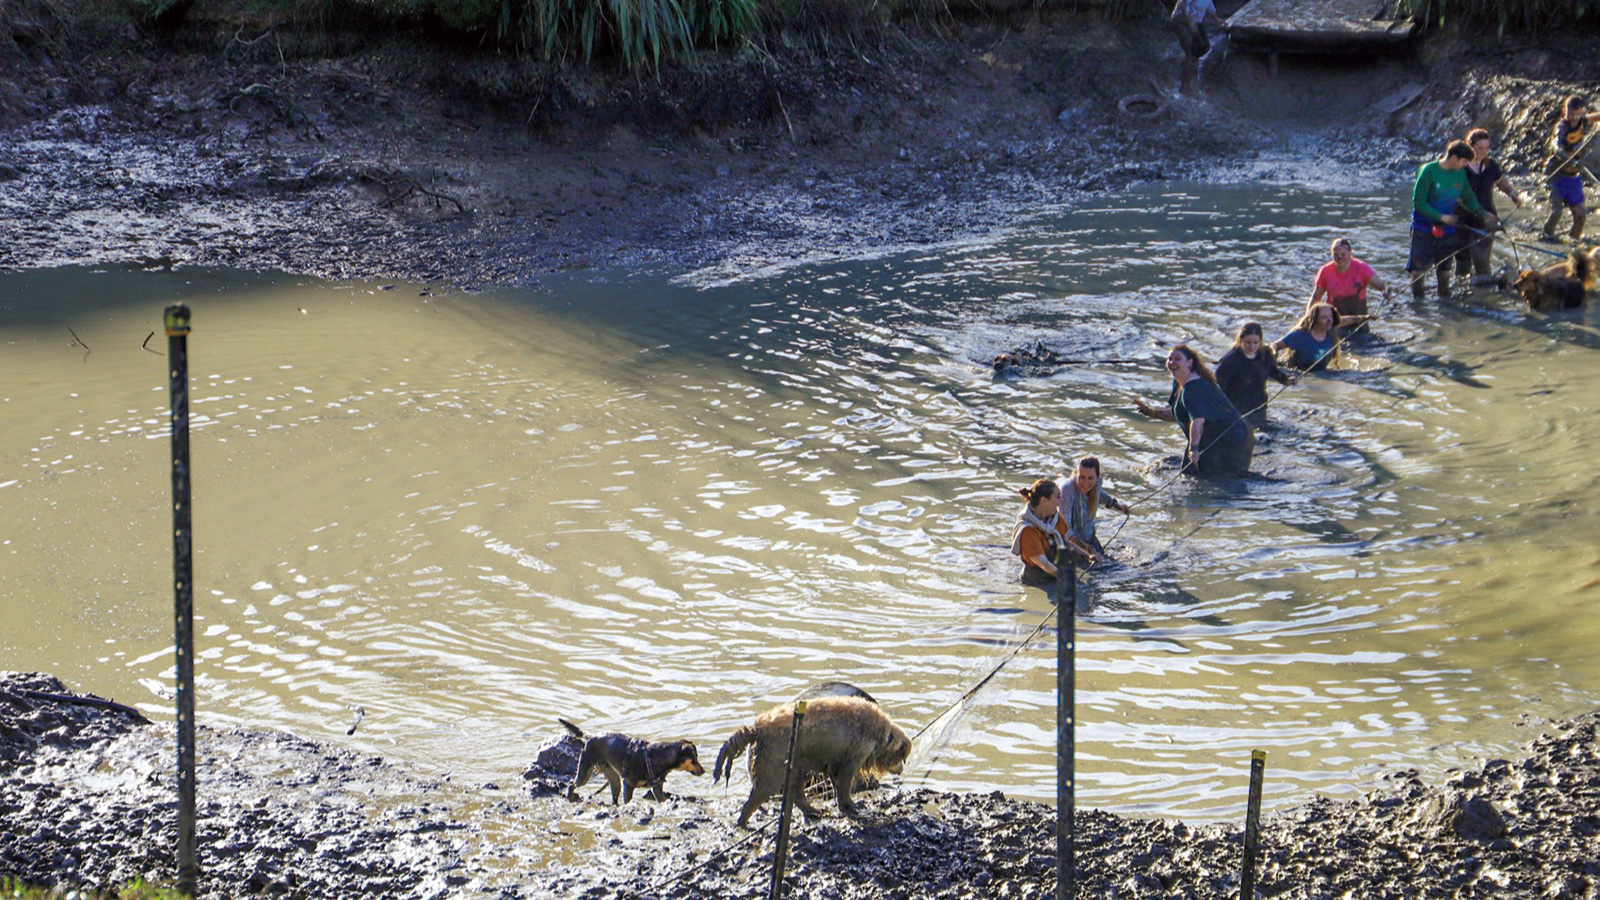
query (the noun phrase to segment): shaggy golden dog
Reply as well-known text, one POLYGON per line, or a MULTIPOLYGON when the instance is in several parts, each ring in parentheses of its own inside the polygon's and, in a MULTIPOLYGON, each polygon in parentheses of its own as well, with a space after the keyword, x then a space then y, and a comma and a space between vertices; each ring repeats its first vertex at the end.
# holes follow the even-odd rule
MULTIPOLYGON (((873 776, 900 772, 911 750, 911 740, 875 703, 859 697, 829 696, 810 701, 797 736, 795 786, 803 785, 812 774, 821 773, 833 783, 841 813, 852 818, 859 814, 850 796, 858 773, 873 776)), ((763 713, 750 725, 739 728, 722 747, 714 767, 714 783, 730 776, 734 762, 753 744, 749 765, 753 783, 737 823, 745 828, 752 813, 765 801, 783 790, 794 707, 786 704, 763 713)), ((808 818, 818 818, 822 814, 808 803, 799 789, 790 797, 808 818)))
POLYGON ((1585 292, 1594 287, 1596 278, 1596 254, 1600 252, 1600 247, 1587 254, 1572 252, 1565 262, 1539 270, 1528 269, 1522 272, 1513 285, 1530 309, 1539 310, 1573 309, 1583 304, 1585 292))

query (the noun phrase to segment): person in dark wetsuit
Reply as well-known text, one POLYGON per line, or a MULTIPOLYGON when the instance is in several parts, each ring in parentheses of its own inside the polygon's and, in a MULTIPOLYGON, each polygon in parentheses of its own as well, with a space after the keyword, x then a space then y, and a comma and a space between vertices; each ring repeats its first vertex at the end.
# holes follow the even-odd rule
POLYGON ((1254 430, 1261 431, 1266 425, 1267 390, 1266 381, 1270 378, 1284 385, 1295 384, 1297 379, 1280 368, 1273 354, 1264 350, 1262 325, 1255 322, 1247 322, 1240 326, 1234 345, 1216 364, 1215 373, 1218 387, 1254 430))
POLYGON ((1134 407, 1144 416, 1178 423, 1187 439, 1184 461, 1184 469, 1204 477, 1237 477, 1247 474, 1255 444, 1254 432, 1218 387, 1215 377, 1196 353, 1185 345, 1176 345, 1167 356, 1166 366, 1175 383, 1165 409, 1150 406, 1138 398, 1134 407))

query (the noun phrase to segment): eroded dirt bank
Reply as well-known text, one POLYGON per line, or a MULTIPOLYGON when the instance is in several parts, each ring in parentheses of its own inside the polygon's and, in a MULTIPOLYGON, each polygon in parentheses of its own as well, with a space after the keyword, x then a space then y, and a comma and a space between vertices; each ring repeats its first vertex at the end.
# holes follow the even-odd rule
MULTIPOLYGON (((552 742, 551 764, 495 784, 465 786, 413 775, 383 760, 276 733, 201 728, 199 845, 208 897, 746 897, 765 896, 771 865, 771 831, 754 839, 733 825, 746 783, 724 799, 674 797, 659 805, 639 798, 619 810, 592 798, 576 806, 547 790, 570 772, 571 757, 552 742), (569 841, 564 863, 522 864, 526 844, 569 841), (588 828, 608 838, 583 841, 588 828)), ((1600 887, 1600 713, 1547 725, 1518 760, 1496 759, 1431 786, 1404 772, 1357 802, 1311 802, 1264 820, 1258 894, 1286 898, 1595 898, 1600 887)), ((43 884, 117 885, 140 875, 171 882, 176 798, 171 725, 142 724, 124 712, 71 702, 68 688, 47 675, 0 674, 0 873, 43 884)), ((892 789, 863 793, 864 820, 829 818, 795 827, 789 872, 797 895, 816 898, 1046 898, 1055 893, 1053 808, 1003 797, 892 789)), ((1238 893, 1241 827, 1134 819, 1086 809, 1078 814, 1079 897, 1228 899, 1238 893)))
POLYGON ((1093 14, 1053 11, 890 27, 849 46, 714 57, 652 75, 554 67, 406 37, 301 33, 281 22, 192 19, 178 34, 143 34, 124 22, 69 36, 41 4, 17 3, 0 10, 0 269, 71 264, 218 265, 346 278, 395 278, 460 285, 519 283, 555 269, 661 263, 677 269, 721 263, 728 267, 947 239, 1009 225, 1043 205, 1153 177, 1210 177, 1260 153, 1381 169, 1403 178, 1416 161, 1475 123, 1504 131, 1514 177, 1535 165, 1556 97, 1592 74, 1578 34, 1536 46, 1436 35, 1415 52, 1378 60, 1288 59, 1276 75, 1260 57, 1218 51, 1204 99, 1174 98, 1177 47, 1158 22, 1109 24, 1093 14), (1381 102, 1422 87, 1421 97, 1395 113, 1381 102), (1158 94, 1166 109, 1137 104, 1122 103, 1133 94, 1158 94))
MULTIPOLYGON (((195 18, 178 34, 144 35, 127 25, 76 38, 54 37, 22 4, 0 26, 0 136, 0 268, 69 264, 220 265, 343 277, 396 278, 463 285, 525 281, 543 271, 596 266, 745 264, 940 240, 1009 224, 1040 205, 1138 180, 1202 174, 1280 142, 1277 134, 1238 114, 1240 89, 1222 69, 1207 102, 1175 101, 1157 116, 1124 115, 1120 100, 1174 87, 1178 49, 1159 23, 1111 25, 1092 15, 1059 12, 893 27, 854 44, 771 55, 758 50, 665 69, 659 76, 561 68, 397 37, 304 35, 291 28, 195 18)), ((1335 104, 1362 103, 1404 74, 1390 68, 1335 104)), ((1247 64, 1237 71, 1253 104, 1260 72, 1247 64)))

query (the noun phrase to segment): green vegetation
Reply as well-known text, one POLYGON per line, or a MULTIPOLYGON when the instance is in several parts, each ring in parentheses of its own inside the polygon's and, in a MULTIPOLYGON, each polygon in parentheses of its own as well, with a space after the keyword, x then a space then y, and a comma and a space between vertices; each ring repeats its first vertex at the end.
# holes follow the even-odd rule
POLYGON ((173 889, 163 888, 147 884, 143 879, 136 879, 118 890, 104 892, 65 887, 46 888, 29 886, 13 879, 0 879, 0 900, 189 900, 188 896, 173 889))
POLYGON ((1397 0, 1398 11, 1403 15, 1418 15, 1431 27, 1453 21, 1475 27, 1498 27, 1501 37, 1510 32, 1536 32, 1574 24, 1595 25, 1600 4, 1591 9, 1589 0, 1397 0))

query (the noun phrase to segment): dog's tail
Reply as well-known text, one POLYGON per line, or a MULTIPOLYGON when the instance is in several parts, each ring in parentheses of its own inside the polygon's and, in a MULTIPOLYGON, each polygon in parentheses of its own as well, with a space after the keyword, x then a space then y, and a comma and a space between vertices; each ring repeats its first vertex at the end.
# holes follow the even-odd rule
POLYGON ((571 735, 581 740, 587 737, 580 728, 571 722, 562 718, 557 719, 571 735))
POLYGON ((1596 280, 1596 269, 1594 260, 1590 255, 1575 251, 1570 254, 1568 263, 1569 275, 1576 280, 1580 282, 1586 291, 1593 288, 1596 280))
POLYGON ((731 771, 735 762, 757 738, 757 729, 747 725, 739 728, 723 745, 716 760, 713 772, 713 785, 726 778, 731 782, 731 771))

